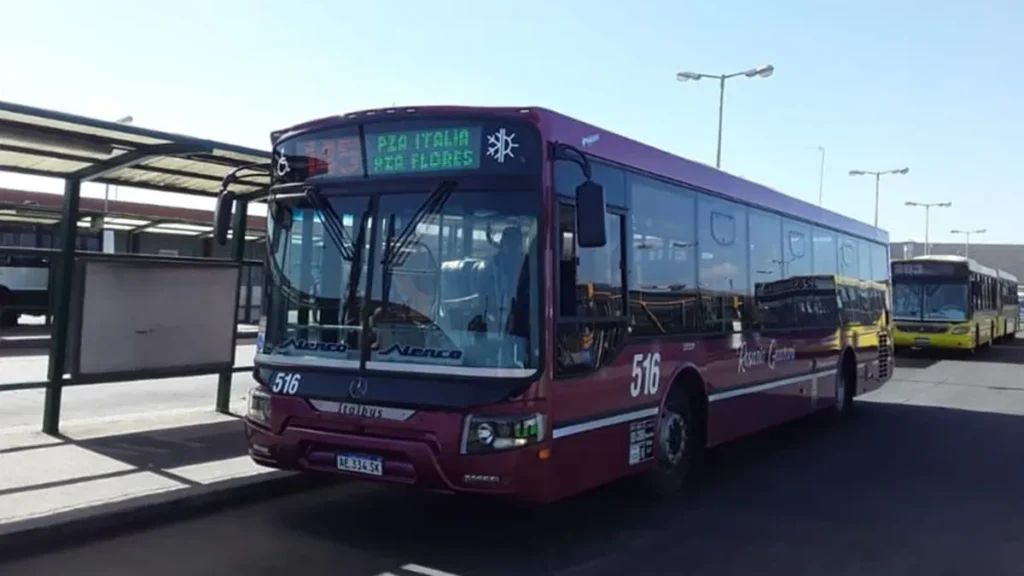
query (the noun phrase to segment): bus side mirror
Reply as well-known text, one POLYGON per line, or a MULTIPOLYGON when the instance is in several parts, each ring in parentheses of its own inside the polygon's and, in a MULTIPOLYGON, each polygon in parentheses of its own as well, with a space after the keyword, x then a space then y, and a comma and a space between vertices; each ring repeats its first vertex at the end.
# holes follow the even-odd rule
POLYGON ((234 193, 225 190, 221 192, 217 199, 214 214, 214 228, 213 235, 216 242, 222 246, 227 243, 227 238, 231 225, 232 210, 234 205, 235 197, 234 193))
POLYGON ((607 240, 605 220, 606 214, 606 206, 604 190, 600 184, 588 180, 576 187, 576 225, 577 241, 580 247, 587 248, 599 248, 607 245, 607 240))

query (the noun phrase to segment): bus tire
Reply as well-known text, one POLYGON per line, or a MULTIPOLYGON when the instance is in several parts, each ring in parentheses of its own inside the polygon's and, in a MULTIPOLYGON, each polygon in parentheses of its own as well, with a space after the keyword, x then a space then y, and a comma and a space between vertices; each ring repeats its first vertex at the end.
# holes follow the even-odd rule
POLYGON ((836 395, 834 407, 835 416, 848 417, 854 413, 855 400, 857 385, 857 371, 856 358, 853 352, 847 349, 843 355, 839 368, 836 374, 836 395))
POLYGON ((666 498, 675 495, 682 489, 706 443, 706 399, 702 382, 698 376, 683 375, 670 389, 661 411, 655 434, 655 464, 646 477, 648 491, 657 498, 666 498))

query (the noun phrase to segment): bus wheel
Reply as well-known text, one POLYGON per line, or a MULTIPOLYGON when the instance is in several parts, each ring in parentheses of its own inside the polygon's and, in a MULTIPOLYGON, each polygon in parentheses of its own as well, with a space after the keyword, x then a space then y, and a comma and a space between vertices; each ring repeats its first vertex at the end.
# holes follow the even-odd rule
POLYGON ((839 369, 836 374, 836 393, 834 409, 836 415, 845 417, 853 414, 855 392, 857 383, 856 379, 857 375, 856 366, 856 362, 852 354, 848 353, 844 355, 839 369))
POLYGON ((684 386, 674 386, 670 392, 660 416, 655 438, 656 446, 656 460, 654 468, 649 472, 649 486, 656 497, 666 497, 678 492, 687 478, 694 452, 698 445, 698 438, 693 427, 695 420, 690 400, 684 386))

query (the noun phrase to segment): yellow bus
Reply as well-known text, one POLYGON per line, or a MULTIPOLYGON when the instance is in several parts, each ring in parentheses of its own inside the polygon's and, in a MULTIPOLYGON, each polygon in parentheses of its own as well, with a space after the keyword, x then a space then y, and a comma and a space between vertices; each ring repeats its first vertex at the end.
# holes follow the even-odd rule
POLYGON ((1002 270, 997 270, 999 288, 1000 306, 999 322, 997 326, 997 340, 1012 340, 1016 338, 1016 334, 1020 329, 1020 301, 1017 276, 1002 270))
POLYGON ((972 259, 959 256, 933 255, 891 261, 894 334, 894 343, 897 349, 919 348, 952 349, 971 352, 990 345, 1004 333, 1000 292, 999 271, 983 265, 972 259))
POLYGON ((808 352, 829 355, 847 345, 858 351, 877 350, 877 357, 866 366, 869 372, 887 379, 893 368, 890 355, 890 320, 888 287, 885 283, 858 279, 836 275, 807 275, 770 282, 755 284, 755 296, 765 330, 780 326, 791 326, 795 324, 806 330, 825 329, 830 334, 823 339, 806 342, 808 352))

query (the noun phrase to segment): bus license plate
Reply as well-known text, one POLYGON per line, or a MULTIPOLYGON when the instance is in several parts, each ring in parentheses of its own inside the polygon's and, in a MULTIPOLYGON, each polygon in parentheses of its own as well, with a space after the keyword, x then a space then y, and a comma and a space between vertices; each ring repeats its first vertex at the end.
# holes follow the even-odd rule
POLYGON ((915 338, 915 344, 918 345, 926 346, 930 345, 930 338, 920 337, 919 338, 915 338))
POLYGON ((366 475, 383 476, 383 459, 378 457, 352 454, 339 454, 336 461, 338 470, 366 475))

